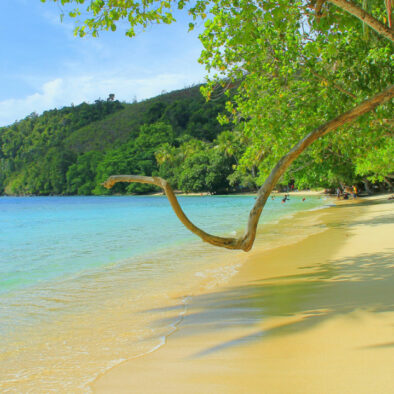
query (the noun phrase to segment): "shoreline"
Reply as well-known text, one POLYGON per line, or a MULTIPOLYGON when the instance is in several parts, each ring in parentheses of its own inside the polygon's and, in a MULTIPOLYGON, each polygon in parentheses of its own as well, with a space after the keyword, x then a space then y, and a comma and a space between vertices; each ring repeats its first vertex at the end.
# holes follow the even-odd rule
MULTIPOLYGON (((80 197, 128 197, 132 196, 149 197, 149 196, 156 197, 165 196, 165 192, 154 192, 156 193, 138 194, 122 194, 100 195, 28 195, 21 195, 1 194, 0 197, 7 198, 16 198, 20 197, 24 198, 29 197, 80 197)), ((281 197, 285 195, 294 196, 324 196, 330 198, 336 198, 335 194, 326 193, 323 188, 318 190, 297 190, 286 192, 280 192, 275 190, 271 192, 270 196, 281 197)), ((209 192, 192 192, 188 193, 179 191, 175 191, 174 194, 178 197, 199 197, 214 196, 218 197, 233 196, 246 196, 255 197, 258 192, 233 192, 225 194, 213 194, 209 192)), ((384 196, 394 198, 394 194, 387 192, 380 192, 369 196, 367 195, 359 194, 358 197, 366 198, 384 196)), ((349 200, 353 200, 352 196, 349 200)))
MULTIPOLYGON (((249 191, 245 192, 232 192, 225 194, 212 194, 206 191, 202 192, 192 192, 188 193, 180 191, 174 191, 175 195, 183 197, 192 196, 192 197, 197 196, 252 196, 256 196, 258 191, 253 192, 249 191)), ((280 192, 275 190, 271 192, 271 195, 277 196, 281 196, 286 194, 291 195, 308 196, 313 196, 322 195, 330 197, 335 195, 333 194, 328 194, 324 192, 324 189, 320 189, 318 190, 300 190, 285 192, 280 192)), ((165 196, 165 192, 156 192, 158 193, 147 194, 145 195, 156 196, 165 196)))
MULTIPOLYGON (((166 221, 152 222, 159 230, 154 238, 159 240, 170 235, 172 243, 164 243, 148 253, 125 258, 113 258, 113 263, 82 269, 85 262, 89 262, 85 255, 74 254, 81 259, 72 261, 79 269, 27 288, 22 288, 2 298, 0 304, 4 318, 0 328, 4 334, 2 344, 3 349, 1 387, 6 390, 12 388, 20 391, 57 389, 84 392, 96 376, 128 359, 150 353, 159 347, 178 323, 183 307, 184 295, 196 295, 224 285, 235 274, 248 254, 219 248, 215 248, 189 236, 176 217, 171 212, 166 199, 142 198, 147 209, 140 214, 142 221, 133 215, 140 201, 127 198, 74 198, 66 199, 44 197, 33 201, 12 199, 4 212, 9 210, 10 214, 4 216, 6 222, 25 203, 22 223, 26 229, 38 219, 50 217, 61 231, 63 243, 72 247, 67 253, 86 249, 84 243, 74 244, 74 240, 84 242, 93 240, 86 250, 94 252, 95 245, 122 244, 122 250, 130 244, 118 240, 133 241, 131 236, 137 227, 140 232, 151 232, 144 220, 156 209, 159 218, 165 217, 166 221), (30 314, 32 304, 40 312, 40 316, 30 314), (7 309, 10 303, 14 305, 8 314, 7 309), (107 222, 107 215, 113 220, 107 222), (96 234, 96 227, 102 232, 96 234), (160 311, 165 306, 168 310, 160 311)), ((246 214, 253 199, 249 197, 218 198, 212 197, 184 201, 188 212, 202 222, 203 226, 221 234, 231 228, 233 233, 244 229, 241 221, 247 219, 246 214)), ((298 209, 306 210, 327 203, 327 198, 309 198, 306 206, 298 196, 290 204, 282 205, 278 199, 265 217, 265 221, 279 222, 284 214, 286 224, 298 209)), ((45 244, 55 247, 49 256, 57 256, 56 244, 49 241, 60 239, 57 231, 47 232, 36 233, 42 241, 26 255, 24 261, 36 253, 45 252, 45 244)), ((53 257, 47 260, 44 255, 36 260, 49 270, 53 257)), ((9 261, 19 261, 10 255, 9 261)), ((20 222, 10 219, 11 224, 20 222)))
MULTIPOLYGON (((107 194, 97 195, 79 195, 75 194, 71 195, 61 194, 57 195, 53 194, 49 195, 38 195, 30 194, 22 195, 4 194, 0 194, 0 197, 109 197, 113 196, 117 197, 122 196, 165 196, 165 192, 151 192, 153 193, 139 194, 132 193, 128 194, 113 194, 105 195, 107 194)), ((224 194, 213 194, 209 192, 205 191, 201 192, 191 192, 189 193, 181 191, 174 191, 174 195, 183 197, 188 196, 245 196, 255 196, 258 192, 231 192, 224 194)), ((305 190, 286 192, 282 192, 274 191, 270 194, 278 195, 282 195, 286 194, 293 195, 321 195, 332 196, 324 192, 324 188, 319 190, 305 190)))
MULTIPOLYGON (((159 326, 164 322, 167 327, 168 331, 159 338, 159 343, 149 350, 120 361, 104 371, 99 373, 96 377, 92 378, 90 386, 107 373, 125 363, 134 361, 149 355, 161 349, 166 345, 169 338, 179 330, 179 326, 184 319, 185 314, 187 314, 188 306, 188 300, 194 297, 207 292, 211 289, 223 286, 223 280, 211 277, 204 278, 205 274, 201 276, 205 279, 203 281, 200 277, 200 283, 190 287, 188 293, 180 293, 178 289, 173 291, 173 300, 176 303, 167 309, 183 310, 177 315, 173 315, 164 320, 159 322, 159 326)), ((216 261, 215 266, 218 271, 225 269, 224 277, 225 275, 224 283, 227 283, 235 275, 237 275, 239 269, 245 262, 249 256, 242 251, 228 251, 227 249, 215 248, 216 252, 220 253, 220 264, 216 261), (227 252, 231 252, 226 257, 222 254, 227 252), (226 272, 229 268, 232 273, 226 272)), ((328 209, 330 205, 322 204, 322 205, 302 211, 298 211, 286 213, 277 220, 259 225, 264 225, 264 232, 269 232, 272 227, 283 226, 285 222, 289 221, 295 216, 300 215, 318 210, 328 209)), ((315 197, 320 195, 330 201, 330 196, 315 192, 311 192, 310 196, 315 197)), ((202 249, 206 245, 199 240, 196 241, 200 244, 202 249)), ((259 241, 259 236, 257 236, 255 246, 259 241)), ((273 249, 271 242, 267 242, 271 245, 267 248, 273 249)), ((204 252, 203 259, 207 258, 204 252)), ((290 243, 296 242, 294 238, 290 243)), ((164 307, 163 312, 168 312, 164 307)), ((234 197, 240 195, 230 195, 234 197)), ((261 246, 256 246, 261 250, 261 246)), ((161 310, 158 307, 157 311, 161 310)))
MULTIPOLYGON (((316 288, 353 284, 360 280, 364 287, 382 281, 386 284, 387 278, 374 275, 379 266, 373 263, 372 278, 357 279, 357 272, 347 272, 346 253, 355 260, 367 252, 360 253, 366 246, 359 242, 366 234, 368 223, 356 223, 371 216, 371 230, 381 229, 374 251, 372 246, 369 251, 378 258, 381 253, 386 267, 385 253, 380 250, 388 243, 387 226, 392 230, 393 223, 379 222, 376 209, 384 207, 389 213, 394 209, 385 195, 360 200, 340 201, 335 207, 317 211, 297 213, 291 221, 300 233, 300 239, 287 245, 265 250, 258 244, 239 271, 226 285, 192 296, 182 320, 177 327, 166 339, 167 343, 157 350, 140 358, 127 361, 109 370, 92 383, 93 392, 145 392, 182 392, 186 393, 209 392, 219 393, 244 392, 283 392, 285 383, 278 381, 281 369, 290 367, 277 351, 285 347, 293 349, 292 360, 302 361, 305 368, 296 367, 298 374, 291 373, 286 378, 293 379, 296 385, 294 392, 327 392, 316 381, 317 376, 329 387, 333 376, 320 376, 317 370, 312 375, 313 364, 308 364, 313 358, 319 366, 322 361, 311 348, 304 349, 310 357, 300 357, 299 351, 304 347, 297 337, 302 336, 302 343, 313 340, 326 350, 326 357, 339 358, 344 357, 344 348, 331 353, 329 347, 325 348, 319 341, 336 331, 340 330, 347 335, 349 343, 353 341, 349 329, 353 318, 364 320, 370 334, 374 326, 387 343, 387 321, 393 322, 393 311, 388 305, 385 311, 368 311, 374 306, 367 297, 359 308, 337 311, 325 299, 335 296, 330 293, 324 298, 316 292, 316 288), (298 302, 301 295, 301 300, 318 297, 317 308, 300 308, 298 302), (285 295, 292 292, 295 285, 303 289, 306 294, 295 293, 288 301, 285 295), (264 365, 272 376, 263 373, 263 381, 256 365, 264 365), (346 274, 331 274, 330 265, 339 271, 344 270, 346 274), (311 230, 309 236, 302 236, 302 228, 311 230), (274 360, 278 368, 273 369, 268 360, 274 360), (276 305, 271 299, 277 299, 284 301, 276 305), (303 325, 309 327, 304 333, 303 325), (354 315, 348 322, 348 315, 354 315), (326 333, 322 338, 320 331, 326 333)), ((368 352, 388 361, 385 346, 376 348, 370 347, 368 352)), ((380 365, 380 374, 387 387, 392 383, 387 372, 375 359, 375 364, 380 365)), ((364 382, 356 392, 368 392, 364 376, 356 376, 364 382)), ((335 360, 325 365, 337 372, 335 360)), ((362 347, 367 337, 359 334, 358 338, 362 347)), ((341 381, 345 385, 346 376, 342 376, 341 381)), ((357 363, 357 359, 351 354, 353 362, 357 363)))

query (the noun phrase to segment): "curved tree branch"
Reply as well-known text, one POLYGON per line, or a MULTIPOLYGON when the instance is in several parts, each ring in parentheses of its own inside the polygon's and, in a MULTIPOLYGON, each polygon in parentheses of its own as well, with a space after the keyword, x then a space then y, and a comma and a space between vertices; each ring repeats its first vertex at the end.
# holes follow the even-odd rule
POLYGON ((327 0, 330 2, 345 11, 346 11, 361 20, 371 28, 380 34, 388 39, 392 42, 394 41, 394 31, 392 28, 385 25, 373 17, 364 10, 357 5, 349 1, 345 0, 327 0))
POLYGON ((191 222, 183 211, 171 187, 167 181, 159 177, 151 177, 135 175, 112 175, 102 185, 107 188, 111 188, 115 184, 119 182, 129 182, 146 183, 155 185, 161 187, 164 191, 175 213, 184 226, 203 240, 217 246, 225 247, 231 249, 241 249, 239 240, 232 238, 225 238, 212 235, 205 232, 196 226, 191 222))
POLYGON ((174 211, 181 222, 192 232, 197 235, 204 241, 214 245, 231 249, 241 249, 248 252, 252 247, 256 236, 257 226, 261 213, 271 192, 280 178, 294 160, 309 146, 317 139, 347 123, 372 110, 379 105, 389 100, 394 97, 394 84, 388 88, 350 110, 314 130, 299 142, 285 155, 281 158, 257 193, 257 197, 254 206, 250 212, 247 227, 243 236, 238 238, 228 238, 215 236, 205 232, 193 224, 187 217, 180 206, 172 189, 166 180, 158 177, 150 177, 134 175, 114 175, 109 177, 103 184, 106 188, 110 188, 118 182, 130 182, 147 183, 159 186, 164 190, 174 211))

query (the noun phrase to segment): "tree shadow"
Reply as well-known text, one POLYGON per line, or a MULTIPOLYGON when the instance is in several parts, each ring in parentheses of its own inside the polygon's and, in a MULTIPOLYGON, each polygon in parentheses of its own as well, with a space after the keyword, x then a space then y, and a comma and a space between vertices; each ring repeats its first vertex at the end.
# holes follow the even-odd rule
MULTIPOLYGON (((360 225, 369 225, 376 226, 382 224, 390 224, 394 222, 394 213, 390 214, 381 215, 376 217, 363 219, 352 221, 351 222, 340 220, 332 222, 327 224, 327 227, 332 228, 343 228, 352 227, 360 225)), ((360 208, 364 208, 365 206, 394 204, 394 201, 382 200, 367 200, 357 203, 348 203, 332 206, 331 209, 338 210, 342 212, 347 210, 348 208, 352 208, 356 207, 360 208)))
POLYGON ((394 348, 394 342, 389 342, 387 343, 382 343, 371 345, 360 347, 360 349, 377 349, 382 348, 380 349, 387 348, 394 348))
POLYGON ((339 204, 333 205, 332 207, 336 209, 345 209, 357 207, 362 207, 368 205, 383 205, 390 204, 394 203, 394 200, 383 199, 383 197, 380 199, 371 199, 367 197, 363 197, 363 198, 355 200, 347 200, 349 201, 342 200, 338 200, 339 204))
POLYGON ((352 222, 349 226, 356 226, 361 224, 363 225, 367 225, 376 226, 382 224, 390 224, 394 222, 394 214, 390 214, 392 215, 383 215, 370 219, 363 220, 357 221, 352 222))
MULTIPOLYGON (((256 328, 255 332, 208 348, 192 357, 199 357, 219 351, 274 336, 291 334, 311 328, 335 316, 347 314, 360 309, 375 313, 394 311, 394 275, 392 253, 362 254, 354 258, 335 259, 314 267, 305 267, 305 273, 271 278, 253 282, 248 285, 228 288, 222 291, 214 292, 193 297, 188 307, 188 312, 181 324, 188 329, 183 331, 183 336, 227 330, 235 327, 256 328), (281 324, 263 330, 260 324, 268 318, 284 318, 281 324)), ((156 324, 170 324, 171 318, 157 321, 156 324)), ((155 311, 176 310, 171 308, 161 308, 155 311)))

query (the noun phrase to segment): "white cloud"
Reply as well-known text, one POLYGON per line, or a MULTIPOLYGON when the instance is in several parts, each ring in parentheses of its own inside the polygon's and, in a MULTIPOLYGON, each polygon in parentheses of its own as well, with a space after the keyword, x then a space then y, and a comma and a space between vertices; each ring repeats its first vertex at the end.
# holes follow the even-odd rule
POLYGON ((163 90, 168 92, 176 89, 180 89, 191 83, 198 83, 202 81, 202 76, 194 73, 191 71, 180 74, 176 73, 164 73, 151 76, 132 78, 121 75, 93 75, 91 74, 74 77, 67 76, 47 81, 40 87, 36 93, 27 96, 23 98, 11 99, 0 101, 0 125, 7 125, 12 123, 16 120, 21 119, 33 112, 42 113, 43 111, 70 105, 71 103, 78 104, 84 101, 91 102, 99 98, 106 99, 109 93, 114 93, 116 98, 122 101, 126 101, 131 102, 135 97, 139 100, 145 99, 160 94, 163 90))
POLYGON ((33 112, 41 112, 44 110, 49 108, 56 99, 58 93, 61 89, 63 83, 62 79, 58 78, 45 83, 42 87, 41 91, 28 96, 22 99, 8 99, 0 102, 0 125, 9 124, 13 122, 14 120, 22 118, 33 112))
MULTIPOLYGON (((122 31, 103 33, 98 40, 88 37, 83 39, 72 36, 73 22, 68 18, 60 24, 58 3, 48 3, 46 7, 39 3, 34 5, 28 0, 14 0, 25 5, 36 19, 30 18, 25 20, 27 30, 31 29, 33 36, 38 39, 27 41, 10 41, 7 67, 5 72, 0 75, 1 94, 0 103, 0 126, 9 124, 34 112, 41 113, 46 110, 67 106, 72 103, 76 105, 84 101, 91 102, 99 98, 106 99, 109 93, 114 93, 116 98, 122 101, 142 100, 159 94, 163 91, 169 91, 202 82, 205 74, 203 66, 196 61, 202 48, 196 33, 186 34, 186 21, 168 26, 154 25, 145 33, 131 39, 125 37, 122 31), (49 39, 41 40, 41 36, 49 39), (35 20, 35 24, 30 21, 35 20)), ((10 34, 10 38, 19 37, 19 34, 10 34)))

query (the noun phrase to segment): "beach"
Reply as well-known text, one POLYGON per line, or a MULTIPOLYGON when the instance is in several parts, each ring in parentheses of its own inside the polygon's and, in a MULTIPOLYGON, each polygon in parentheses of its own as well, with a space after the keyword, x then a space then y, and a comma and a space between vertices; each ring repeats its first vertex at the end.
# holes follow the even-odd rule
MULTIPOLYGON (((187 310, 190 299, 201 293, 212 291, 227 283, 250 255, 241 251, 231 251, 206 244, 189 232, 178 220, 165 197, 155 196, 115 196, 111 197, 81 196, 64 197, 0 197, 0 251, 0 371, 0 392, 62 392, 89 393, 89 384, 108 370, 125 361, 151 353, 162 347, 168 335, 176 331, 187 310)), ((245 228, 248 213, 255 200, 252 196, 190 196, 178 198, 189 218, 211 233, 234 236, 245 228)), ((305 226, 296 231, 287 225, 297 212, 323 209, 331 203, 325 196, 310 196, 303 202, 301 196, 294 196, 284 205, 279 197, 268 201, 261 222, 261 238, 265 243, 258 248, 271 249, 285 242, 293 242, 310 231, 305 226)))
POLYGON ((394 202, 386 195, 348 201, 339 201, 335 207, 298 213, 286 221, 265 226, 266 235, 276 233, 279 239, 268 248, 264 246, 264 233, 238 270, 228 281, 213 288, 201 287, 188 297, 181 314, 178 305, 184 294, 173 294, 178 301, 147 311, 159 325, 180 316, 173 330, 166 336, 164 345, 149 353, 124 362, 98 377, 91 386, 94 393, 388 393, 394 391, 394 329, 394 285, 393 266, 394 202))

